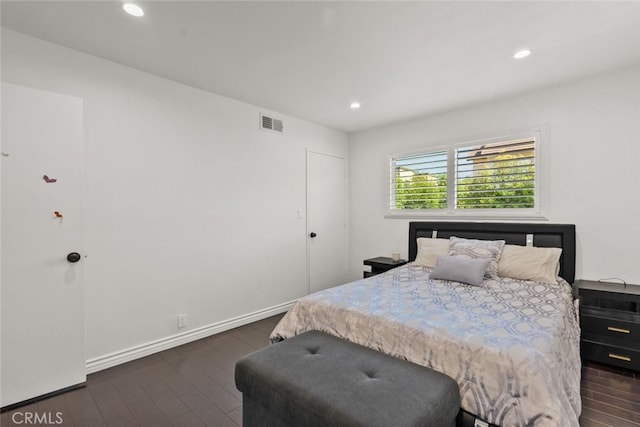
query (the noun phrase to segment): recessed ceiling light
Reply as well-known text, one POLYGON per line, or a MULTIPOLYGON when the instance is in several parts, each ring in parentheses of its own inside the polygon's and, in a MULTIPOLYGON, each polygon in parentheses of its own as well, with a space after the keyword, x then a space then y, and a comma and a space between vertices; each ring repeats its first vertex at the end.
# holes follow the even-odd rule
POLYGON ((513 58, 517 59, 521 59, 526 57, 530 55, 532 53, 531 50, 527 49, 524 49, 517 52, 513 55, 513 58))
POLYGON ((122 5, 125 12, 131 15, 136 17, 140 17, 144 15, 144 13, 143 9, 139 6, 135 4, 131 3, 126 3, 122 5))
POLYGON ((359 109, 361 106, 359 102, 355 101, 350 103, 350 108, 356 110, 354 109, 359 109))

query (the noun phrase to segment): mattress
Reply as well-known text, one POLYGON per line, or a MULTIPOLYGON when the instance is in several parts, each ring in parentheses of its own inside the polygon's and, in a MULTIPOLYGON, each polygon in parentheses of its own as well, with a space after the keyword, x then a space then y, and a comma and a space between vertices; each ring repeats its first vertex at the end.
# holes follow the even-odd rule
POLYGON ((580 387, 579 323, 570 285, 561 279, 557 285, 506 278, 487 279, 481 286, 472 286, 455 282, 429 279, 430 269, 411 263, 379 275, 315 293, 299 300, 283 318, 271 334, 271 341, 276 342, 310 330, 319 330, 444 373, 455 379, 459 384, 463 409, 493 424, 504 426, 577 426, 581 410, 580 387))

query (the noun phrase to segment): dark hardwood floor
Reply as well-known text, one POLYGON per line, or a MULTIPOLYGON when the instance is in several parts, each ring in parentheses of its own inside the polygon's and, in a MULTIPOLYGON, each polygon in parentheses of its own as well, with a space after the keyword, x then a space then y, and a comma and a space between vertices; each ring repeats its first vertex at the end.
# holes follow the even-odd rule
POLYGON ((1 426, 25 426, 24 418, 26 413, 41 414, 51 414, 51 419, 55 424, 57 412, 61 413, 62 426, 112 427, 145 426, 155 427, 170 426, 188 427, 193 426, 236 427, 242 425, 242 394, 235 388, 234 375, 235 362, 244 355, 268 345, 268 336, 283 315, 279 315, 102 371, 88 375, 86 387, 3 413, 1 419, 1 426))
MULTIPOLYGON (((248 353, 268 345, 268 336, 282 315, 278 315, 201 340, 118 366, 88 376, 86 387, 3 413, 1 419, 1 426, 50 425, 100 427, 149 426, 153 427, 170 426, 188 427, 193 426, 234 427, 242 425, 241 405, 242 395, 236 390, 233 375, 236 360, 248 353), (29 413, 50 417, 43 423, 26 423, 25 416, 29 413)), ((612 427, 640 426, 640 374, 588 363, 583 369, 582 387, 583 407, 581 427, 612 427)))
POLYGON ((582 427, 593 427, 612 426, 617 427, 640 426, 640 373, 593 363, 587 363, 583 366, 582 373, 581 391, 583 408, 580 423, 582 427))

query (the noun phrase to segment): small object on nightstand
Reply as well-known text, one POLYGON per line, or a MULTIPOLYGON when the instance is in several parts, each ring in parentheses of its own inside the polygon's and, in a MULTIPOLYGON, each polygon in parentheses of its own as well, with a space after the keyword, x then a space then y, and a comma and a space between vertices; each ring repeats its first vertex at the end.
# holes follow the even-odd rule
POLYGON ((399 266, 403 265, 407 263, 407 261, 403 259, 399 259, 395 262, 392 258, 386 257, 377 257, 375 258, 367 259, 363 261, 364 266, 365 265, 371 266, 371 272, 364 271, 363 277, 365 278, 373 276, 382 273, 399 266))
POLYGON ((583 280, 577 280, 577 284, 580 301, 581 351, 582 358, 612 365, 640 371, 640 286, 625 286, 625 284, 583 280))

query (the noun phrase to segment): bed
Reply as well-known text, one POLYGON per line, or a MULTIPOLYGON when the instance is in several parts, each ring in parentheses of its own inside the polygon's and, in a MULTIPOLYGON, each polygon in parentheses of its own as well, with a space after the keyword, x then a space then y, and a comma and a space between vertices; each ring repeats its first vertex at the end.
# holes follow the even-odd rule
POLYGON ((579 322, 571 286, 575 273, 575 226, 562 224, 519 224, 443 222, 410 222, 409 230, 409 263, 379 275, 315 293, 299 300, 283 318, 271 334, 271 341, 276 342, 310 330, 319 330, 444 373, 455 379, 460 387, 463 413, 459 419, 479 418, 494 425, 507 426, 577 426, 581 410, 580 387, 579 322), (562 249, 557 284, 497 276, 484 278, 479 287, 453 281, 429 279, 433 269, 418 263, 418 239, 447 239, 451 237, 487 241, 505 240, 506 244, 521 247, 531 246, 562 249))

